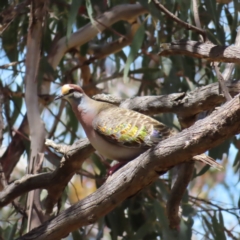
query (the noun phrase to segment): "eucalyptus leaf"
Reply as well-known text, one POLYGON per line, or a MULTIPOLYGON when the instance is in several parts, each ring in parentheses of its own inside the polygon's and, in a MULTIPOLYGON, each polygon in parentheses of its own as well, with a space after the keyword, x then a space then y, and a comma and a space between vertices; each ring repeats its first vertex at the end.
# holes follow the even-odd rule
POLYGON ((130 68, 131 63, 133 62, 140 48, 141 48, 144 37, 144 32, 145 30, 143 24, 142 24, 137 31, 134 37, 131 45, 130 46, 130 52, 127 59, 124 70, 123 77, 125 81, 126 81, 130 68))
POLYGON ((67 40, 70 36, 72 29, 72 27, 74 23, 76 20, 76 19, 80 5, 81 6, 83 2, 83 0, 72 0, 72 2, 70 6, 70 10, 68 15, 67 30, 67 35, 66 33, 67 38, 67 40))

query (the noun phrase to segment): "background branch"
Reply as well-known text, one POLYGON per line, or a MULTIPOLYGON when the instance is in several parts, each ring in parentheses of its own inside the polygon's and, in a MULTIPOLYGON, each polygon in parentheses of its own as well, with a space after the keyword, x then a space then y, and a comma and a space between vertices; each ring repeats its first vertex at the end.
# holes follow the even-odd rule
POLYGON ((206 40, 206 32, 202 29, 200 28, 183 21, 177 17, 171 12, 166 9, 158 0, 152 0, 154 3, 157 9, 158 9, 166 14, 166 16, 170 17, 171 19, 179 24, 188 30, 192 30, 198 33, 199 34, 201 34, 205 42, 206 40))
POLYGON ((206 42, 204 43, 194 41, 190 41, 180 40, 182 41, 178 41, 170 43, 166 43, 160 44, 160 49, 159 56, 181 55, 192 56, 190 57, 199 58, 206 59, 206 60, 214 62, 223 62, 240 63, 240 51, 238 47, 236 46, 221 46, 206 42))
MULTIPOLYGON (((29 28, 27 42, 26 65, 26 69, 25 84, 26 86, 25 99, 27 110, 27 116, 29 124, 31 143, 31 156, 30 156, 28 173, 37 173, 36 166, 38 169, 38 153, 43 152, 45 133, 45 127, 41 117, 38 100, 38 81, 37 77, 39 65, 40 57, 40 46, 42 38, 42 26, 43 20, 46 14, 46 7, 47 1, 43 0, 39 1, 31 1, 30 12, 29 28)), ((42 220, 39 218, 39 214, 37 214, 37 209, 32 207, 35 206, 40 205, 40 191, 29 192, 28 199, 29 214, 28 223, 28 231, 33 228, 41 224, 42 220)))
POLYGON ((81 167, 82 163, 94 150, 87 139, 83 139, 78 141, 71 146, 61 145, 57 145, 48 140, 46 144, 53 147, 57 149, 60 147, 64 154, 60 164, 56 170, 51 173, 44 173, 33 175, 26 175, 21 179, 14 182, 8 185, 7 188, 0 192, 0 208, 8 204, 14 199, 22 194, 35 189, 42 188, 47 189, 49 194, 45 201, 45 206, 48 213, 49 213, 61 194, 63 189, 71 178, 75 173, 81 167))
MULTIPOLYGON (((187 120, 187 119, 192 117, 201 112, 212 109, 212 108, 221 104, 225 101, 224 96, 219 93, 219 87, 218 83, 214 83, 196 89, 190 92, 186 93, 176 93, 167 95, 153 96, 147 96, 135 97, 128 99, 123 99, 117 98, 111 95, 98 94, 93 97, 94 99, 111 103, 117 105, 124 108, 128 108, 148 115, 152 115, 162 113, 176 113, 179 118, 187 120)), ((232 82, 228 82, 227 86, 231 95, 234 96, 240 92, 240 80, 232 82)))

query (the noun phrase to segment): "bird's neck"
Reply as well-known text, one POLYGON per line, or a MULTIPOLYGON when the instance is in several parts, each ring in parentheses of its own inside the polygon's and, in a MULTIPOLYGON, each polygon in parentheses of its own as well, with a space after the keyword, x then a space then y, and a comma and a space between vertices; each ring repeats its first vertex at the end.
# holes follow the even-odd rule
POLYGON ((99 108, 99 102, 96 101, 90 98, 86 95, 85 95, 80 99, 72 99, 70 102, 73 111, 80 122, 85 131, 87 135, 91 134, 90 131, 92 128, 92 122, 97 114, 98 114, 99 108))

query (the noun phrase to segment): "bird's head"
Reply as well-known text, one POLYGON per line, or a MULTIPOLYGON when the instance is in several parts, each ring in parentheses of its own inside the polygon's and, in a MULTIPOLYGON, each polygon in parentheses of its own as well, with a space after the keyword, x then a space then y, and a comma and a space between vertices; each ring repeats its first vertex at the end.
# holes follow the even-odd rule
POLYGON ((61 90, 61 94, 54 98, 56 99, 53 100, 57 100, 62 98, 66 100, 71 103, 76 102, 80 102, 82 98, 85 94, 81 87, 78 86, 73 84, 66 84, 62 86, 61 90))

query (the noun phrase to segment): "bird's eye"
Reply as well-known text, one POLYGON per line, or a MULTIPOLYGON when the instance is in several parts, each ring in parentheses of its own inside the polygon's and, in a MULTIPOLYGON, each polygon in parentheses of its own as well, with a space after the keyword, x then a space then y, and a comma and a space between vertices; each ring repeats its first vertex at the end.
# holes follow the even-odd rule
POLYGON ((69 94, 74 92, 74 89, 69 89, 68 95, 69 94))

